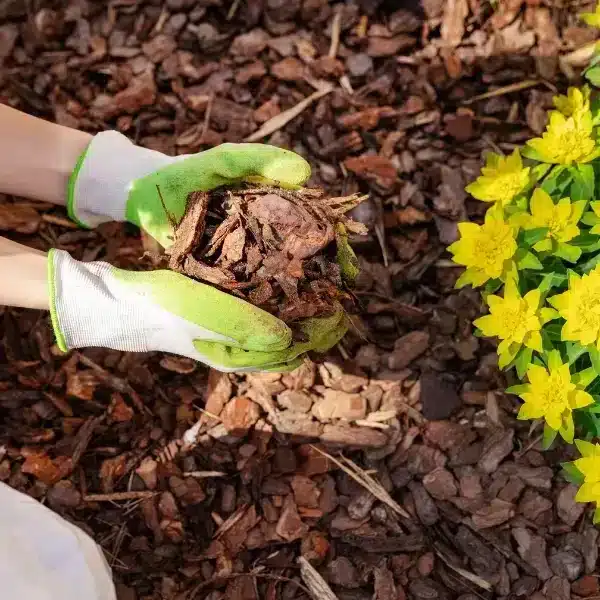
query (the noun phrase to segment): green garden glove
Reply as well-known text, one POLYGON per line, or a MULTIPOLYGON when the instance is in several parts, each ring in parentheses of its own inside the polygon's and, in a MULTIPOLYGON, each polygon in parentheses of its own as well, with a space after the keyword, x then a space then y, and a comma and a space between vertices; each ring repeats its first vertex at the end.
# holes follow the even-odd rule
POLYGON ((302 157, 290 151, 263 144, 224 144, 201 153, 171 157, 155 151, 136 146, 124 136, 113 130, 96 135, 77 166, 70 182, 67 206, 70 217, 84 226, 93 227, 104 221, 128 221, 139 226, 166 248, 172 243, 173 228, 169 219, 169 215, 178 222, 184 215, 188 194, 195 191, 207 191, 223 185, 245 181, 273 183, 286 187, 302 186, 310 175, 310 166, 302 157))
MULTIPOLYGON (((291 331, 283 322, 250 304, 214 288, 169 271, 127 272, 102 262, 82 263, 55 249, 49 256, 52 316, 59 346, 64 350, 77 347, 100 346, 129 351, 158 350, 191 357, 223 371, 292 370, 302 361, 301 355, 311 350, 326 351, 346 333, 347 326, 341 311, 326 319, 309 319, 302 326, 308 342, 291 345, 291 331)), ((127 220, 141 227, 166 248, 173 241, 171 218, 182 219, 190 192, 242 181, 267 182, 289 187, 301 186, 311 174, 308 163, 293 152, 262 144, 226 144, 196 155, 169 157, 158 152, 138 147, 116 131, 96 135, 71 176, 67 203, 70 216, 84 226, 92 227, 109 220, 127 220)))
MULTIPOLYGON (((49 254, 49 273, 52 320, 59 348, 64 351, 74 348, 104 347, 133 352, 162 351, 189 357, 222 371, 289 370, 300 364, 296 357, 306 351, 323 349, 325 336, 332 333, 308 324, 309 342, 291 345, 291 331, 283 322, 266 312, 233 296, 174 272, 165 270, 142 272, 124 271, 104 262, 79 262, 64 251, 52 249, 49 254)), ((331 329, 340 333, 340 314, 335 322, 330 321, 331 329)))

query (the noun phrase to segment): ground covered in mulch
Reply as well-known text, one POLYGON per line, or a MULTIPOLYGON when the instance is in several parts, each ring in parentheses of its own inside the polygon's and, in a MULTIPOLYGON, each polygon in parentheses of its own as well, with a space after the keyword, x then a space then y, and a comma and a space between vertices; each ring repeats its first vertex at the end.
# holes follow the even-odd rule
MULTIPOLYGON (((54 345, 46 314, 0 308, 0 480, 29 494, 92 533, 113 567, 121 599, 304 600, 312 597, 345 600, 435 600, 600 598, 597 576, 598 534, 585 507, 574 503, 574 489, 557 474, 564 449, 539 452, 540 431, 516 420, 516 402, 501 392, 507 382, 497 369, 493 344, 472 336, 470 321, 482 308, 477 292, 452 290, 457 274, 443 248, 455 239, 457 220, 480 217, 485 207, 467 197, 462 187, 475 176, 484 150, 508 151, 543 129, 553 90, 563 90, 587 58, 595 33, 579 24, 575 15, 592 3, 533 0, 426 0, 422 2, 297 0, 35 1, 1 0, 0 9, 0 101, 59 123, 92 131, 115 127, 143 145, 170 153, 195 152, 226 141, 263 140, 295 150, 313 163, 312 185, 326 189, 329 197, 368 192, 371 196, 350 215, 368 227, 368 234, 353 238, 362 268, 355 294, 361 306, 352 330, 321 365, 308 363, 289 375, 221 375, 186 359, 158 354, 136 355, 93 348, 63 356, 54 345)), ((0 231, 14 239, 44 249, 59 247, 84 260, 104 259, 129 269, 149 266, 152 244, 132 227, 113 224, 82 232, 51 204, 0 198, 0 231)))

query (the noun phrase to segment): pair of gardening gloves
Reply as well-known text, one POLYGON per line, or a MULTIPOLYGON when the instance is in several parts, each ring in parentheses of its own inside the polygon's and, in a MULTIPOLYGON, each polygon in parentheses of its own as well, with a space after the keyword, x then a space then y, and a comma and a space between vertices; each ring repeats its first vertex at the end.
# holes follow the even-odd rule
MULTIPOLYGON (((124 271, 103 262, 79 262, 61 250, 51 250, 49 257, 52 321, 59 347, 64 351, 73 348, 98 346, 127 351, 162 351, 193 358, 221 371, 290 371, 301 363, 303 354, 311 350, 323 352, 336 344, 347 330, 341 310, 330 317, 305 320, 301 326, 308 341, 293 344, 290 328, 274 316, 235 297, 171 271, 161 270, 146 272, 124 271)), ((110 220, 127 221, 137 225, 166 248, 173 242, 173 218, 177 221, 183 217, 189 193, 245 181, 271 183, 286 187, 300 186, 310 177, 310 167, 305 160, 293 152, 262 144, 224 144, 203 153, 174 157, 139 147, 117 132, 109 131, 96 135, 78 163, 70 179, 67 205, 70 217, 84 227, 93 227, 110 220)))

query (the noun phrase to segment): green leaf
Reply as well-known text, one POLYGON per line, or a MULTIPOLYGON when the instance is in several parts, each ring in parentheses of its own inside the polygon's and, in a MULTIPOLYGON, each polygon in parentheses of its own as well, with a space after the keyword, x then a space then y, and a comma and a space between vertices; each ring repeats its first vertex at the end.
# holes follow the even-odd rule
POLYGON ((578 267, 578 271, 582 273, 587 273, 596 267, 600 262, 600 252, 578 267))
POLYGON ((587 352, 587 348, 576 342, 570 342, 566 344, 566 351, 569 365, 573 364, 578 358, 587 352))
POLYGON ((560 463, 563 470, 561 473, 567 481, 576 485, 580 485, 584 482, 584 477, 582 473, 575 467, 573 463, 560 463))
POLYGON ((548 335, 551 340, 556 341, 561 341, 561 333, 563 325, 559 323, 552 322, 544 326, 543 331, 548 335))
POLYGON ((543 437, 542 442, 542 446, 543 450, 548 450, 556 438, 558 433, 557 431, 552 429, 545 422, 544 424, 543 437))
POLYGON ((529 384, 516 384, 518 385, 511 386, 505 389, 506 394, 507 393, 512 394, 519 396, 523 393, 527 392, 529 388, 529 384))
POLYGON ((552 165, 543 163, 533 167, 531 170, 531 176, 534 182, 538 182, 548 173, 552 165))
POLYGON ((542 227, 544 228, 536 228, 528 230, 522 231, 519 235, 517 240, 518 246, 525 246, 529 247, 544 239, 549 231, 549 228, 542 227))
POLYGON ((535 150, 531 147, 526 145, 521 148, 520 152, 523 157, 527 158, 543 163, 544 161, 543 157, 535 150))
POLYGON ((600 87, 600 66, 595 66, 590 68, 585 71, 585 77, 590 83, 596 87, 600 87))
POLYGON ((567 281, 566 275, 554 272, 545 275, 539 285, 537 286, 541 293, 544 294, 548 292, 552 289, 564 285, 567 281))
POLYGON ((600 395, 600 378, 598 378, 592 382, 586 389, 587 392, 595 398, 597 399, 600 395))
POLYGON ((533 352, 531 348, 523 347, 519 352, 517 356, 514 361, 514 364, 516 368, 518 377, 522 379, 525 377, 527 370, 531 363, 533 352))
POLYGON ((571 377, 572 382, 581 387, 585 389, 597 378, 597 374, 595 368, 591 367, 583 371, 573 374, 571 377))
POLYGON ((592 234, 586 231, 585 231, 569 241, 569 245, 575 246, 583 249, 587 247, 596 245, 599 240, 599 236, 595 234, 592 234))
MULTIPOLYGON (((596 52, 595 51, 591 58, 588 67, 585 69, 587 70, 593 67, 599 63, 600 63, 600 53, 596 52)), ((600 101, 600 98, 597 99, 600 101)))
POLYGON ((492 279, 487 281, 482 290, 482 294, 486 297, 490 294, 494 294, 496 292, 502 287, 503 283, 501 279, 492 279))
POLYGON ((588 346, 587 349, 592 365, 592 366, 600 377, 600 351, 594 346, 588 346))
POLYGON ((559 257, 571 263, 576 263, 580 257, 582 253, 581 248, 576 247, 572 245, 564 243, 558 243, 554 254, 559 257))
MULTIPOLYGON (((600 218, 593 211, 589 211, 584 214, 580 220, 580 222, 591 227, 592 227, 600 223, 600 218)), ((594 234, 589 234, 592 235, 594 234)))
POLYGON ((596 404, 585 407, 584 410, 590 413, 595 414, 599 414, 600 412, 600 403, 596 403, 596 404))
POLYGON ((572 201, 585 200, 590 200, 594 195, 595 179, 594 170, 591 164, 579 164, 574 167, 570 167, 570 171, 573 178, 570 190, 570 197, 572 201))
POLYGON ((538 270, 543 269, 543 265, 539 260, 533 253, 529 252, 524 248, 519 248, 515 254, 515 260, 518 270, 531 269, 538 270))

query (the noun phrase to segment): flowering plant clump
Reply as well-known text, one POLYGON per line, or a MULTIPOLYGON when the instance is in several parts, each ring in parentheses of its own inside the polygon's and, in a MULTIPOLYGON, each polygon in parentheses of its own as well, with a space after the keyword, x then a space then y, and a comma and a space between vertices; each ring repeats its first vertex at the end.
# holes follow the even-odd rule
MULTIPOLYGON (((600 94, 586 85, 582 88, 569 88, 566 94, 555 97, 545 131, 540 137, 529 140, 522 148, 513 148, 504 156, 496 153, 488 154, 480 176, 466 188, 474 199, 490 204, 482 224, 466 222, 458 225, 459 239, 447 248, 456 263, 465 267, 455 286, 480 287, 487 313, 474 321, 477 335, 497 339, 498 365, 505 370, 514 369, 521 383, 506 390, 521 399, 517 419, 537 421, 543 429, 543 447, 549 448, 557 437, 576 446, 582 458, 563 465, 565 476, 580 486, 577 501, 598 503, 594 521, 600 523, 600 442, 600 408, 600 94)), ((600 87, 600 56, 599 51, 584 74, 593 86, 600 87)), ((597 11, 582 16, 587 23, 600 28, 600 2, 597 11)))

